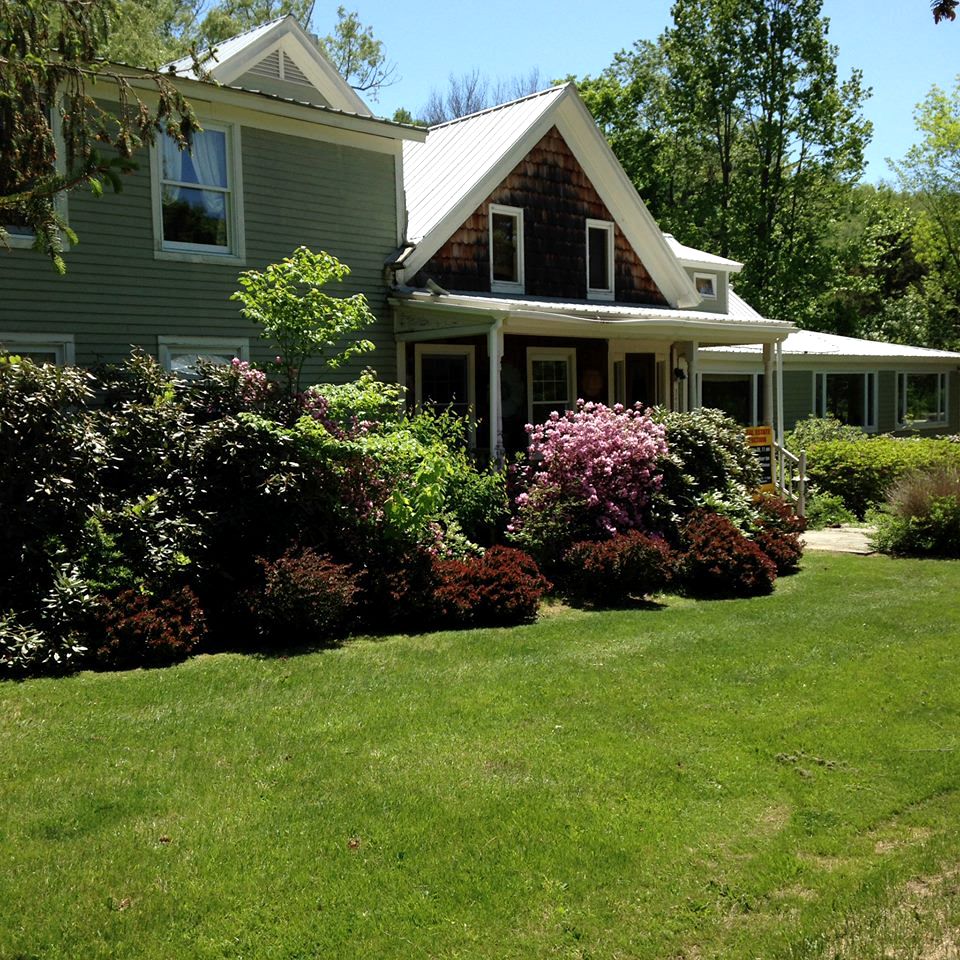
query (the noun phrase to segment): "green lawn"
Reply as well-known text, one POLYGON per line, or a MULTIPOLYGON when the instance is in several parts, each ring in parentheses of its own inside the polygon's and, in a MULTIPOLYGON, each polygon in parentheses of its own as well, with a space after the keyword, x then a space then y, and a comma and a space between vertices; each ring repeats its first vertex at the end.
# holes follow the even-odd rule
POLYGON ((198 658, 177 668, 0 685, 0 957, 6 958, 702 958, 851 957, 920 956, 951 909, 960 850, 960 564, 810 554, 800 575, 779 581, 773 597, 701 604, 669 597, 662 609, 596 613, 553 607, 533 627, 354 641, 340 650, 274 660, 226 655, 198 658), (890 906, 908 902, 920 882, 935 891, 902 925, 890 922, 890 906))

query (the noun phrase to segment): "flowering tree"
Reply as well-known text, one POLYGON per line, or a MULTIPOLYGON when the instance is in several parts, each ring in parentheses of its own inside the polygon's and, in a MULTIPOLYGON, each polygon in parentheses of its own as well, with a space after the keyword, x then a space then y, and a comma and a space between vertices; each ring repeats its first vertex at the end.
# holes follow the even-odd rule
POLYGON ((577 408, 562 415, 554 412, 544 424, 526 426, 529 437, 528 455, 531 465, 525 469, 525 491, 516 498, 517 513, 512 528, 514 538, 538 553, 552 552, 566 540, 604 538, 629 529, 644 528, 647 508, 662 479, 657 461, 668 452, 664 428, 654 422, 645 410, 577 401, 577 408))

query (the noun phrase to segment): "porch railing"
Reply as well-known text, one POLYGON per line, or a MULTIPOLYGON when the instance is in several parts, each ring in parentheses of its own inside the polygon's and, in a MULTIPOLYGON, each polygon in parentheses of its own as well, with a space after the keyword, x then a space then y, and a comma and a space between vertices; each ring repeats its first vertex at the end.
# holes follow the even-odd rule
POLYGON ((798 456, 785 447, 775 443, 775 451, 777 458, 778 487, 783 498, 794 504, 797 515, 801 517, 805 517, 807 492, 806 461, 806 455, 805 450, 801 450, 798 456))

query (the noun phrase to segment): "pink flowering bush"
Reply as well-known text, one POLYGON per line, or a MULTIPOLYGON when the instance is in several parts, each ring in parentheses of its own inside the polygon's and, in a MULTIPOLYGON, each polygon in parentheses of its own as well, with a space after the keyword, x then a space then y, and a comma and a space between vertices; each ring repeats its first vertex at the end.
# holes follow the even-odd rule
POLYGON ((650 503, 662 480, 659 462, 667 453, 664 427, 654 422, 648 412, 639 407, 608 406, 578 401, 576 410, 561 415, 554 412, 544 424, 527 426, 529 465, 521 471, 522 492, 515 497, 516 511, 510 535, 542 561, 557 560, 573 540, 604 539, 626 530, 647 528, 650 503))

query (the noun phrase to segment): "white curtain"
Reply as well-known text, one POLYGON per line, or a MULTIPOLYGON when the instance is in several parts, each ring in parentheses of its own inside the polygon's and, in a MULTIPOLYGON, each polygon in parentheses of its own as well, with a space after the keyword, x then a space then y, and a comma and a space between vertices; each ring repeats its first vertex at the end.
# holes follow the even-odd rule
MULTIPOLYGON (((205 184, 226 187, 226 135, 219 131, 210 131, 194 135, 192 143, 191 158, 198 177, 205 184)), ((203 191, 202 196, 205 209, 208 215, 219 220, 225 219, 226 194, 210 191, 203 191)))

